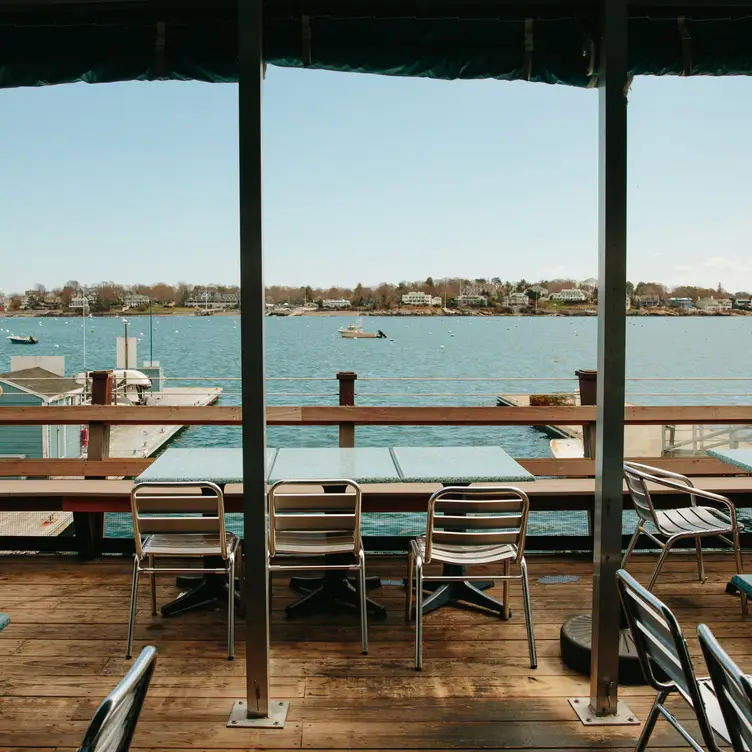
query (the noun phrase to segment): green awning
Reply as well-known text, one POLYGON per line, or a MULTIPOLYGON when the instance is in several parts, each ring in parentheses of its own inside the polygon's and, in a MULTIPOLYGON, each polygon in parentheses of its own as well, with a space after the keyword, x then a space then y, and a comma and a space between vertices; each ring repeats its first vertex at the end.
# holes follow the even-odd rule
MULTIPOLYGON (((282 66, 447 79, 527 80, 584 87, 593 84, 599 45, 599 22, 593 4, 558 3, 553 10, 536 2, 514 7, 503 2, 425 3, 360 1, 286 2, 267 1, 265 10, 264 56, 268 63, 282 66)), ((237 80, 237 43, 236 2, 216 0, 200 10, 188 3, 122 0, 118 2, 33 0, 18 4, 11 0, 0 7, 0 88, 44 85, 80 81, 95 83, 132 80, 192 80, 226 83, 237 80)), ((752 73, 752 9, 718 10, 694 10, 681 17, 679 7, 657 7, 650 12, 633 9, 629 27, 630 63, 632 75, 744 75, 752 73)))

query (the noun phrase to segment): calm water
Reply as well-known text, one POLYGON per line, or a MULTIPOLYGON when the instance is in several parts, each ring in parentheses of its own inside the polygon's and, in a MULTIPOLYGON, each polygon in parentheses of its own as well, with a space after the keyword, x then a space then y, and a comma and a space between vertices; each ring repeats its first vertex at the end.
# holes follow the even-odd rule
MULTIPOLYGON (((339 326, 353 319, 338 317, 266 318, 267 399, 270 404, 337 404, 336 371, 351 370, 359 374, 356 402, 366 405, 494 405, 496 393, 572 391, 575 381, 533 381, 537 378, 571 379, 576 369, 596 366, 596 320, 592 318, 364 318, 367 330, 383 329, 388 340, 344 340, 336 333, 339 326), (440 376, 484 378, 523 377, 521 381, 406 381, 381 379, 440 376), (283 378, 324 380, 275 380, 283 378)), ((628 377, 747 377, 752 371, 752 318, 633 318, 628 320, 628 377)), ((240 404, 240 382, 221 380, 240 376, 240 326, 238 317, 153 317, 153 359, 160 361, 171 386, 217 385, 225 388, 221 404, 240 404), (182 381, 171 377, 204 378, 200 381, 182 381)), ((465 445, 500 444, 515 457, 550 457, 547 437, 531 428, 503 427, 369 427, 355 430, 358 445, 465 445)), ((83 370, 81 319, 0 319, 0 369, 9 369, 11 354, 65 355, 67 375, 83 370), (9 344, 6 334, 33 334, 41 340, 34 348, 9 344)), ((637 404, 752 404, 748 382, 628 382, 628 401, 637 404)), ((95 318, 86 320, 87 368, 113 368, 115 361, 115 338, 125 330, 120 318, 95 318)), ((337 430, 323 427, 279 427, 268 430, 270 446, 337 446, 337 430)), ((227 427, 190 427, 178 437, 174 446, 240 446, 240 429, 227 427)), ((363 527, 366 533, 416 534, 425 528, 423 515, 369 515, 363 527)), ((583 513, 532 514, 531 533, 583 533, 585 524, 583 513)), ((149 359, 149 317, 133 317, 129 335, 139 337, 138 362, 149 359)), ((109 535, 130 535, 128 516, 108 515, 109 535)), ((634 525, 625 514, 625 528, 634 525)))
MULTIPOLYGON (((388 340, 343 340, 335 330, 352 319, 339 317, 266 318, 267 396, 269 404, 337 404, 336 371, 351 370, 359 373, 356 402, 366 405, 494 405, 497 393, 563 391, 572 390, 575 381, 533 381, 542 378, 572 379, 575 369, 596 367, 596 320, 592 318, 420 318, 368 317, 364 319, 367 330, 383 329, 388 340), (521 381, 433 381, 367 380, 438 376, 483 378, 524 377, 521 381), (319 380, 275 380, 283 377, 325 379, 319 380)), ((628 320, 628 377, 711 377, 748 376, 752 370, 752 318, 633 318, 628 320)), ((223 386, 222 404, 240 404, 240 382, 219 380, 240 376, 240 318, 234 317, 153 317, 153 354, 162 364, 170 386, 223 386), (180 376, 206 380, 181 381, 180 376)), ((373 427, 357 429, 356 441, 363 445, 501 444, 515 457, 548 456, 548 438, 531 428, 373 427)), ((83 368, 81 319, 0 319, 0 368, 7 369, 14 354, 65 355, 67 375, 83 368), (41 342, 33 347, 13 345, 6 340, 7 333, 36 335, 41 342)), ((752 388, 745 382, 628 382, 628 401, 638 404, 750 404, 752 388)), ((125 327, 119 318, 95 318, 86 320, 87 368, 112 368, 115 360, 115 338, 122 335, 125 327)), ((336 445, 336 429, 321 427, 287 427, 269 429, 270 446, 336 445)), ((240 429, 221 427, 189 427, 176 441, 179 446, 240 445, 240 429)), ((150 358, 149 317, 132 317, 129 335, 139 337, 138 362, 150 358)))

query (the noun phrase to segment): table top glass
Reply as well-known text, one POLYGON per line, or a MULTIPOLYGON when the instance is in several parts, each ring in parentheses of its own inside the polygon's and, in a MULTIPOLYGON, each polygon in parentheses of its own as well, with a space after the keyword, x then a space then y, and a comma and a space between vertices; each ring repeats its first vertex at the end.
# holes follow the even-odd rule
MULTIPOLYGON (((161 454, 149 468, 138 476, 137 481, 149 481, 172 482, 178 481, 195 482, 210 481, 218 484, 243 483, 242 448, 170 448, 161 454)), ((268 475, 276 457, 277 449, 267 449, 266 458, 266 467, 268 475)))
MULTIPOLYGON (((447 485, 454 483, 531 481, 535 478, 498 446, 474 447, 417 447, 295 448, 267 449, 266 457, 267 477, 270 484, 279 480, 308 480, 349 479, 362 483, 435 482, 447 485)), ((211 448, 181 449, 166 449, 136 480, 164 482, 176 481, 199 482, 208 480, 219 484, 242 483, 242 448, 211 448)))
POLYGON ((752 449, 709 449, 707 452, 709 456, 719 459, 725 462, 747 471, 752 472, 752 449))
POLYGON ((500 446, 479 446, 475 447, 396 447, 391 450, 398 467, 402 482, 440 482, 447 486, 456 483, 491 482, 513 482, 532 481, 536 479, 512 458, 500 446))

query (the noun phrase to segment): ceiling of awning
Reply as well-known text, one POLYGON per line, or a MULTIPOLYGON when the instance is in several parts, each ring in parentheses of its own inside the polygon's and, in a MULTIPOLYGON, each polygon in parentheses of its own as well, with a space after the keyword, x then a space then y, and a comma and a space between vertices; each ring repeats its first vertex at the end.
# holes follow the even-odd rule
MULTIPOLYGON (((445 79, 527 80, 584 87, 595 85, 599 42, 598 3, 589 0, 466 0, 265 0, 264 57, 271 65, 445 79)), ((167 79, 229 82, 237 79, 237 0, 61 0, 4 0, 0 5, 0 88, 47 85, 77 81, 102 82, 167 79)), ((682 3, 677 0, 648 0, 630 7, 630 69, 633 75, 752 75, 752 0, 724 0, 724 7, 682 3)))

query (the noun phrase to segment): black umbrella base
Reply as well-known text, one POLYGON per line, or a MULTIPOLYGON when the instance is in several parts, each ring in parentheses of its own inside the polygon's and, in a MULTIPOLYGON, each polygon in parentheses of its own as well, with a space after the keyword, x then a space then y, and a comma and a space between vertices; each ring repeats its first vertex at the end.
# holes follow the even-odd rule
MULTIPOLYGON (((590 675, 591 660, 592 618, 590 614, 574 616, 563 624, 560 634, 560 644, 561 658, 567 666, 584 675, 590 675)), ((621 629, 619 644, 619 681, 623 684, 646 684, 634 644, 628 629, 621 629)))

